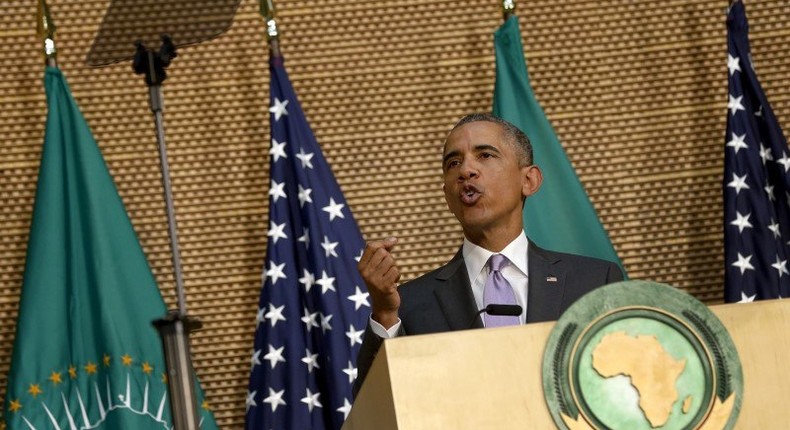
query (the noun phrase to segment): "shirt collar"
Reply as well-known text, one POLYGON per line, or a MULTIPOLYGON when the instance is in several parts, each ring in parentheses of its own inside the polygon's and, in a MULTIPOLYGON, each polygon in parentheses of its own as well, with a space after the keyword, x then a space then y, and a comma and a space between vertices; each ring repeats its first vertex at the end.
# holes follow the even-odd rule
MULTIPOLYGON (((462 252, 469 276, 470 280, 474 280, 483 270, 490 257, 494 253, 473 243, 464 237, 462 252)), ((526 276, 528 276, 528 256, 527 251, 529 243, 526 235, 523 231, 519 235, 504 248, 500 253, 509 259, 511 264, 526 276)))

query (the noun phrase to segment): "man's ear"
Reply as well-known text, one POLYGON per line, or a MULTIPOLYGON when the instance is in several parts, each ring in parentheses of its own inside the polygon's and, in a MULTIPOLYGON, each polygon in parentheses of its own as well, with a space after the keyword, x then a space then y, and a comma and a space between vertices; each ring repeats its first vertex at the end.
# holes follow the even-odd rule
POLYGON ((540 169, 537 165, 530 165, 521 168, 522 188, 522 195, 526 198, 536 193, 539 189, 542 183, 543 179, 542 171, 540 169))

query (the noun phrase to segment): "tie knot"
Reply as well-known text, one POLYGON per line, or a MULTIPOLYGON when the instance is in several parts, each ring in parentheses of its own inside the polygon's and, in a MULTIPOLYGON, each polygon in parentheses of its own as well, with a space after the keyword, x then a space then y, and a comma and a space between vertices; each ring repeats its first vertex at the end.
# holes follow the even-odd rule
POLYGON ((507 257, 500 254, 493 254, 489 260, 489 266, 491 271, 495 271, 499 272, 506 265, 508 261, 507 257))

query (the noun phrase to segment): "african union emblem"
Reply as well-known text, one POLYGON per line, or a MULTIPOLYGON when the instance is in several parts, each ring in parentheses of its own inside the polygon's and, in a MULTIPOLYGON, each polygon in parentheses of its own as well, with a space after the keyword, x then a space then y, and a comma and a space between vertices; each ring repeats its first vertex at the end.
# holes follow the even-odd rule
POLYGON ((735 424, 742 400, 743 380, 740 362, 734 344, 718 318, 702 303, 685 293, 669 286, 648 281, 628 281, 605 286, 583 297, 564 314, 552 331, 543 360, 543 377, 544 393, 553 418, 558 427, 565 430, 600 429, 650 430, 655 429, 731 429, 735 424))

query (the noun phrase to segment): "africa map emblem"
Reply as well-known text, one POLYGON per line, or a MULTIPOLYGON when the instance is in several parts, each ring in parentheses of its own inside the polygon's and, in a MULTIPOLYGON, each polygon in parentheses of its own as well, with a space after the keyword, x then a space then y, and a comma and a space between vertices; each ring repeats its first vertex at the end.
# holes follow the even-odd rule
POLYGON ((559 429, 627 429, 632 430, 673 429, 731 429, 736 421, 742 400, 743 380, 740 362, 734 344, 722 324, 706 306, 689 295, 667 285, 644 281, 627 281, 603 287, 583 297, 564 314, 552 331, 543 360, 543 377, 544 393, 552 416, 559 429))

